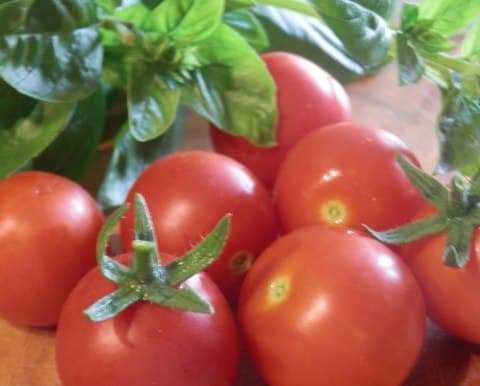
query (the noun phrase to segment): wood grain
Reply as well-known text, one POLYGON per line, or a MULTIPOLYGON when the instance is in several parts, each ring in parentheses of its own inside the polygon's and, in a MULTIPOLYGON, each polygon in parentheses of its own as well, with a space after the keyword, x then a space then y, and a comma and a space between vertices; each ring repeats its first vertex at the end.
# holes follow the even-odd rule
MULTIPOLYGON (((393 132, 405 141, 418 156, 421 163, 426 170, 433 171, 438 155, 438 148, 435 133, 435 121, 439 106, 439 95, 435 87, 427 82, 407 88, 398 88, 395 68, 392 64, 379 74, 346 87, 352 100, 355 119, 360 122, 380 127, 393 132)), ((14 326, 5 321, 0 320, 0 386, 60 386, 55 370, 54 359, 54 345, 55 331, 51 329, 37 329, 14 326)), ((432 324, 430 324, 422 357, 404 386, 480 386, 480 347, 456 340, 432 324)), ((193 114, 189 114, 187 133, 182 149, 210 149, 206 123, 193 114)), ((245 365, 239 379, 238 386, 259 386, 263 384, 249 367, 245 365)))

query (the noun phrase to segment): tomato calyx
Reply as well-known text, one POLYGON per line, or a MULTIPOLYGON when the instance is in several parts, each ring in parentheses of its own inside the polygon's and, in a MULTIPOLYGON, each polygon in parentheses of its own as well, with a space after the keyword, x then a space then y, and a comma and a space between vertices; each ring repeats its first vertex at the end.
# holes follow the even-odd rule
POLYGON ((223 249, 229 232, 231 215, 224 216, 206 237, 183 256, 164 266, 159 255, 152 222, 145 199, 138 193, 135 198, 135 239, 132 243, 133 253, 130 267, 125 266, 105 254, 110 233, 115 226, 128 209, 127 205, 121 206, 108 217, 97 241, 97 258, 99 268, 105 278, 117 285, 118 289, 110 294, 100 299, 84 311, 86 315, 91 321, 100 322, 114 317, 131 305, 139 301, 145 301, 163 306, 167 306, 200 313, 208 313, 212 312, 210 304, 191 289, 180 286, 185 280, 202 271, 216 260, 223 249))
POLYGON ((462 267, 467 263, 470 253, 470 244, 476 227, 480 225, 480 169, 470 180, 462 175, 457 175, 452 178, 450 190, 434 177, 411 164, 402 154, 397 154, 397 161, 411 182, 417 189, 439 212, 435 215, 388 230, 379 232, 364 225, 365 229, 374 237, 382 242, 389 244, 399 245, 418 240, 426 236, 442 232, 446 232, 448 236, 443 256, 443 261, 445 265, 458 268, 462 267))

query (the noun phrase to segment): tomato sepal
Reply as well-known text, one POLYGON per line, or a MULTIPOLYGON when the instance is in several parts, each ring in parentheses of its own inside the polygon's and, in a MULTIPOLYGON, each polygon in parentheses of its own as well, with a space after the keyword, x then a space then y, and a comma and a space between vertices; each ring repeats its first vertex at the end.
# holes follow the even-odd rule
POLYGON ((123 205, 112 213, 106 221, 105 225, 100 234, 97 245, 98 260, 100 269, 105 278, 118 286, 117 290, 98 300, 84 311, 87 318, 94 322, 103 321, 114 317, 131 305, 139 301, 146 301, 163 306, 171 307, 201 313, 212 313, 212 308, 210 304, 189 288, 176 288, 189 278, 205 269, 215 261, 222 251, 229 233, 231 218, 230 214, 225 215, 205 238, 183 256, 164 266, 161 262, 153 226, 148 208, 143 196, 136 194, 135 199, 135 239, 132 243, 133 253, 130 267, 121 264, 105 254, 109 235, 117 223, 125 213, 127 206, 123 205))
POLYGON ((418 240, 426 236, 442 232, 447 232, 447 240, 443 255, 443 263, 448 266, 456 268, 463 268, 468 261, 470 254, 470 245, 476 227, 480 225, 480 170, 474 175, 471 181, 463 175, 456 175, 452 178, 450 190, 434 177, 413 165, 399 153, 395 156, 400 166, 412 183, 428 202, 437 208, 438 214, 391 229, 379 232, 374 230, 366 225, 364 227, 373 237, 387 244, 401 245, 418 240))

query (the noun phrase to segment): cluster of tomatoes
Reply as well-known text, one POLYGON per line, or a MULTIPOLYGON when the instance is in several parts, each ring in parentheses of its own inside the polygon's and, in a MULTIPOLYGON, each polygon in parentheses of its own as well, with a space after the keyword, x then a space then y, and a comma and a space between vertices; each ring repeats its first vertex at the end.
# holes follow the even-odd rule
MULTIPOLYGON (((142 386, 151 385, 194 386, 226 386, 236 384, 242 349, 268 386, 393 386, 402 384, 419 358, 425 333, 426 306, 430 316, 440 313, 439 324, 463 339, 480 342, 479 260, 475 256, 462 270, 441 266, 441 238, 432 237, 411 249, 405 264, 398 250, 385 245, 365 234, 363 224, 380 231, 409 222, 427 201, 414 188, 396 161, 398 152, 418 166, 417 160, 402 141, 389 132, 352 122, 349 100, 341 85, 317 66, 300 57, 284 53, 269 53, 262 56, 276 83, 279 115, 276 147, 265 149, 211 127, 211 139, 216 152, 198 151, 178 152, 156 161, 137 178, 126 201, 132 203, 137 192, 143 195, 150 211, 160 255, 168 261, 187 252, 201 241, 225 214, 231 213, 231 230, 221 254, 210 267, 181 284, 209 302, 211 313, 197 313, 139 301, 113 318, 97 323, 87 320, 82 311, 99 299, 117 289, 96 267, 95 242, 105 219, 92 198, 79 186, 65 178, 42 172, 23 172, 0 182, 0 265, 0 316, 14 323, 35 326, 58 325, 56 355, 58 372, 63 386, 142 386), (441 294, 438 302, 425 297, 428 288, 441 294), (472 328, 459 327, 465 318, 472 328)), ((127 265, 135 235, 132 209, 121 219, 119 234, 124 254, 116 259, 127 265)))

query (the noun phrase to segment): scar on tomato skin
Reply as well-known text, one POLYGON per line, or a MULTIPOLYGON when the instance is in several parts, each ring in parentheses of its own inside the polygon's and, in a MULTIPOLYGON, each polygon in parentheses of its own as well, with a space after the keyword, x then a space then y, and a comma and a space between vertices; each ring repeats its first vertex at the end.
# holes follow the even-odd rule
POLYGON ((240 276, 246 273, 250 268, 253 262, 253 254, 247 251, 237 251, 233 256, 230 262, 230 270, 234 276, 240 276))
POLYGON ((274 279, 270 284, 268 288, 268 299, 270 304, 279 304, 287 299, 290 292, 291 285, 291 281, 290 277, 286 276, 281 276, 274 279))
POLYGON ((347 222, 348 218, 348 210, 344 203, 339 200, 328 200, 321 205, 320 212, 320 217, 321 221, 331 225, 343 225, 347 222))

